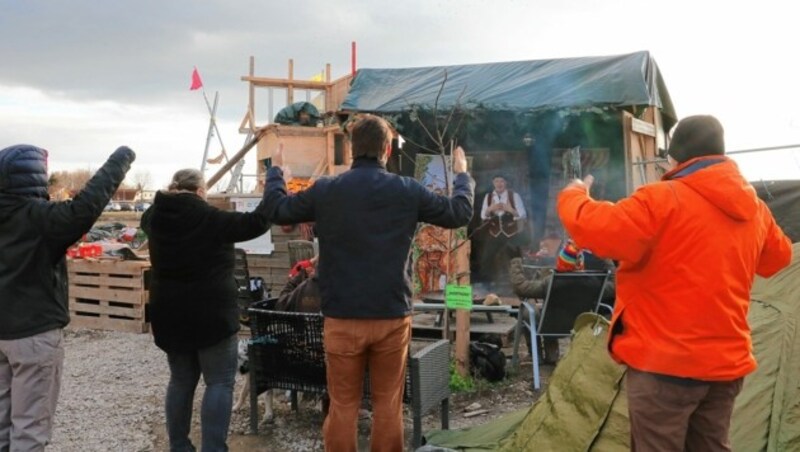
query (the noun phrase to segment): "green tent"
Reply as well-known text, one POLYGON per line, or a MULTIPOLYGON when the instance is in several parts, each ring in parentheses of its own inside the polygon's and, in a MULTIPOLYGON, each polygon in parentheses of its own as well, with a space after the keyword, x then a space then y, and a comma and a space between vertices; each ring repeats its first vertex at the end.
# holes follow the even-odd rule
MULTIPOLYGON (((625 367, 612 362, 606 351, 607 321, 593 314, 583 314, 576 321, 570 350, 559 363, 542 395, 529 409, 510 414, 486 424, 462 430, 430 432, 426 437, 428 444, 464 451, 515 451, 542 450, 611 452, 629 450, 629 425, 624 380, 625 367)), ((769 279, 756 278, 751 297, 753 301, 749 314, 755 354, 760 367, 747 377, 734 409, 731 438, 733 450, 745 452, 760 451, 800 451, 800 387, 797 383, 800 365, 800 243, 795 243, 793 262, 788 268, 769 279)))
POLYGON ((800 243, 794 243, 793 248, 793 263, 788 267, 770 279, 756 278, 751 294, 752 303, 749 315, 749 322, 752 330, 754 353, 759 364, 758 369, 746 378, 742 393, 737 397, 732 424, 732 444, 735 451, 800 451, 800 386, 797 379, 800 374, 800 332, 798 328, 800 321, 800 243))
POLYGON ((628 450, 629 434, 627 416, 627 404, 622 386, 624 379, 625 367, 615 363, 605 351, 609 323, 602 317, 587 313, 576 319, 575 331, 569 351, 561 360, 555 369, 546 388, 540 397, 530 409, 508 415, 485 425, 462 430, 430 432, 425 438, 429 444, 464 451, 481 451, 496 450, 514 452, 530 450, 599 451, 628 450))

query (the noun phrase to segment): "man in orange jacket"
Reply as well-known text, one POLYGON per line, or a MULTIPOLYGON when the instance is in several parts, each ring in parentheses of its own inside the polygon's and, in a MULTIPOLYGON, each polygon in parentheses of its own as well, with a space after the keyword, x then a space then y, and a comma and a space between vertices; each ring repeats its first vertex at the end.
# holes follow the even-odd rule
POLYGON ((713 116, 691 116, 681 121, 675 129, 668 151, 671 169, 659 182, 642 186, 630 197, 615 203, 593 200, 589 194, 593 176, 572 182, 558 196, 558 210, 562 223, 579 246, 620 262, 617 274, 617 300, 611 326, 608 346, 613 359, 629 366, 626 379, 631 425, 631 439, 633 451, 730 451, 729 432, 733 402, 741 389, 743 377, 756 368, 747 318, 750 290, 755 273, 766 278, 788 265, 791 259, 791 244, 753 188, 740 173, 736 164, 724 155, 723 128, 713 116))

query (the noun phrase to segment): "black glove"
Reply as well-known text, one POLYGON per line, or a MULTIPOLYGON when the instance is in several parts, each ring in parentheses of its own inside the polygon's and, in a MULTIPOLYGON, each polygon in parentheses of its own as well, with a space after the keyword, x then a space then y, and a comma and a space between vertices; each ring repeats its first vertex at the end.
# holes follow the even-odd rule
POLYGON ((110 158, 116 159, 120 159, 127 162, 131 163, 135 161, 136 156, 135 152, 126 146, 119 146, 114 152, 110 158))

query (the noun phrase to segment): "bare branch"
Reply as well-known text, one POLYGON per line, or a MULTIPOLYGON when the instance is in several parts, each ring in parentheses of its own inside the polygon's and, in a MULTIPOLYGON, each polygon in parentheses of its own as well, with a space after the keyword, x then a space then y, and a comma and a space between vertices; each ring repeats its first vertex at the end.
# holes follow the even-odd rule
POLYGON ((431 149, 416 142, 412 140, 405 136, 403 136, 403 139, 408 142, 416 146, 421 149, 422 149, 431 153, 438 153, 439 151, 431 149))
MULTIPOLYGON (((421 118, 420 118, 418 112, 417 114, 417 118, 416 122, 420 125, 431 141, 438 145, 436 138, 434 137, 425 125, 421 118)), ((414 107, 412 105, 405 97, 403 99, 409 107, 413 110, 414 107)), ((441 152, 439 151, 433 151, 436 152, 441 152)))
MULTIPOLYGON (((439 126, 438 121, 438 106, 440 98, 446 84, 448 77, 447 71, 448 70, 444 69, 444 74, 443 79, 436 96, 433 108, 433 118, 434 124, 437 134, 437 144, 440 148, 442 153, 445 151, 444 146, 443 134, 439 126)), ((446 131, 446 124, 445 129, 446 131)))
MULTIPOLYGON (((451 122, 453 116, 455 112, 461 104, 461 100, 466 90, 466 83, 462 89, 457 98, 455 103, 452 108, 445 123, 444 129, 441 136, 447 136, 447 131, 451 122)), ((457 135, 457 130, 455 134, 454 132, 451 136, 457 135)), ((461 117, 462 121, 464 116, 462 113, 461 117)))

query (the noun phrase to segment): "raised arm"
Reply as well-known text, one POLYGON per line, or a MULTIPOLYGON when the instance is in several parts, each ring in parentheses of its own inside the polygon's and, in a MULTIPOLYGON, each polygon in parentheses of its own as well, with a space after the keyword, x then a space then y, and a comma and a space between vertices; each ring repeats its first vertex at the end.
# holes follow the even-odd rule
POLYGON ((43 235, 57 246, 67 247, 78 240, 85 233, 90 229, 102 212, 125 177, 132 163, 135 159, 135 154, 129 147, 123 146, 117 149, 87 183, 83 189, 71 201, 42 204, 33 214, 43 217, 43 221, 35 221, 34 224, 44 224, 43 235))
POLYGON ((764 213, 767 233, 765 242, 762 248, 756 271, 759 276, 765 277, 769 277, 776 273, 791 263, 793 251, 791 241, 783 232, 776 222, 766 206, 761 202, 761 208, 764 213))
POLYGON ((265 190, 265 201, 269 217, 272 222, 281 225, 314 221, 314 206, 313 185, 308 189, 291 196, 287 194, 285 179, 290 180, 291 174, 288 167, 283 165, 283 147, 281 143, 278 148, 273 154, 272 161, 273 165, 267 172, 265 190))
POLYGON ((589 195, 589 188, 593 179, 591 175, 584 181, 576 180, 568 185, 558 196, 557 207, 559 218, 569 234, 580 247, 591 249, 595 254, 612 259, 638 262, 647 252, 661 221, 649 207, 650 197, 641 189, 629 197, 615 203, 594 200, 589 195))
POLYGON ((220 210, 216 210, 213 214, 211 219, 214 223, 214 229, 225 242, 240 242, 253 239, 262 235, 270 229, 270 223, 267 208, 265 203, 266 193, 261 201, 252 212, 233 212, 220 210))
POLYGON ((467 225, 473 215, 474 187, 474 182, 466 171, 466 159, 462 148, 458 147, 453 153, 453 170, 456 174, 454 182, 452 197, 437 195, 428 190, 420 184, 416 184, 419 200, 419 221, 428 223, 448 228, 455 228, 467 225))

